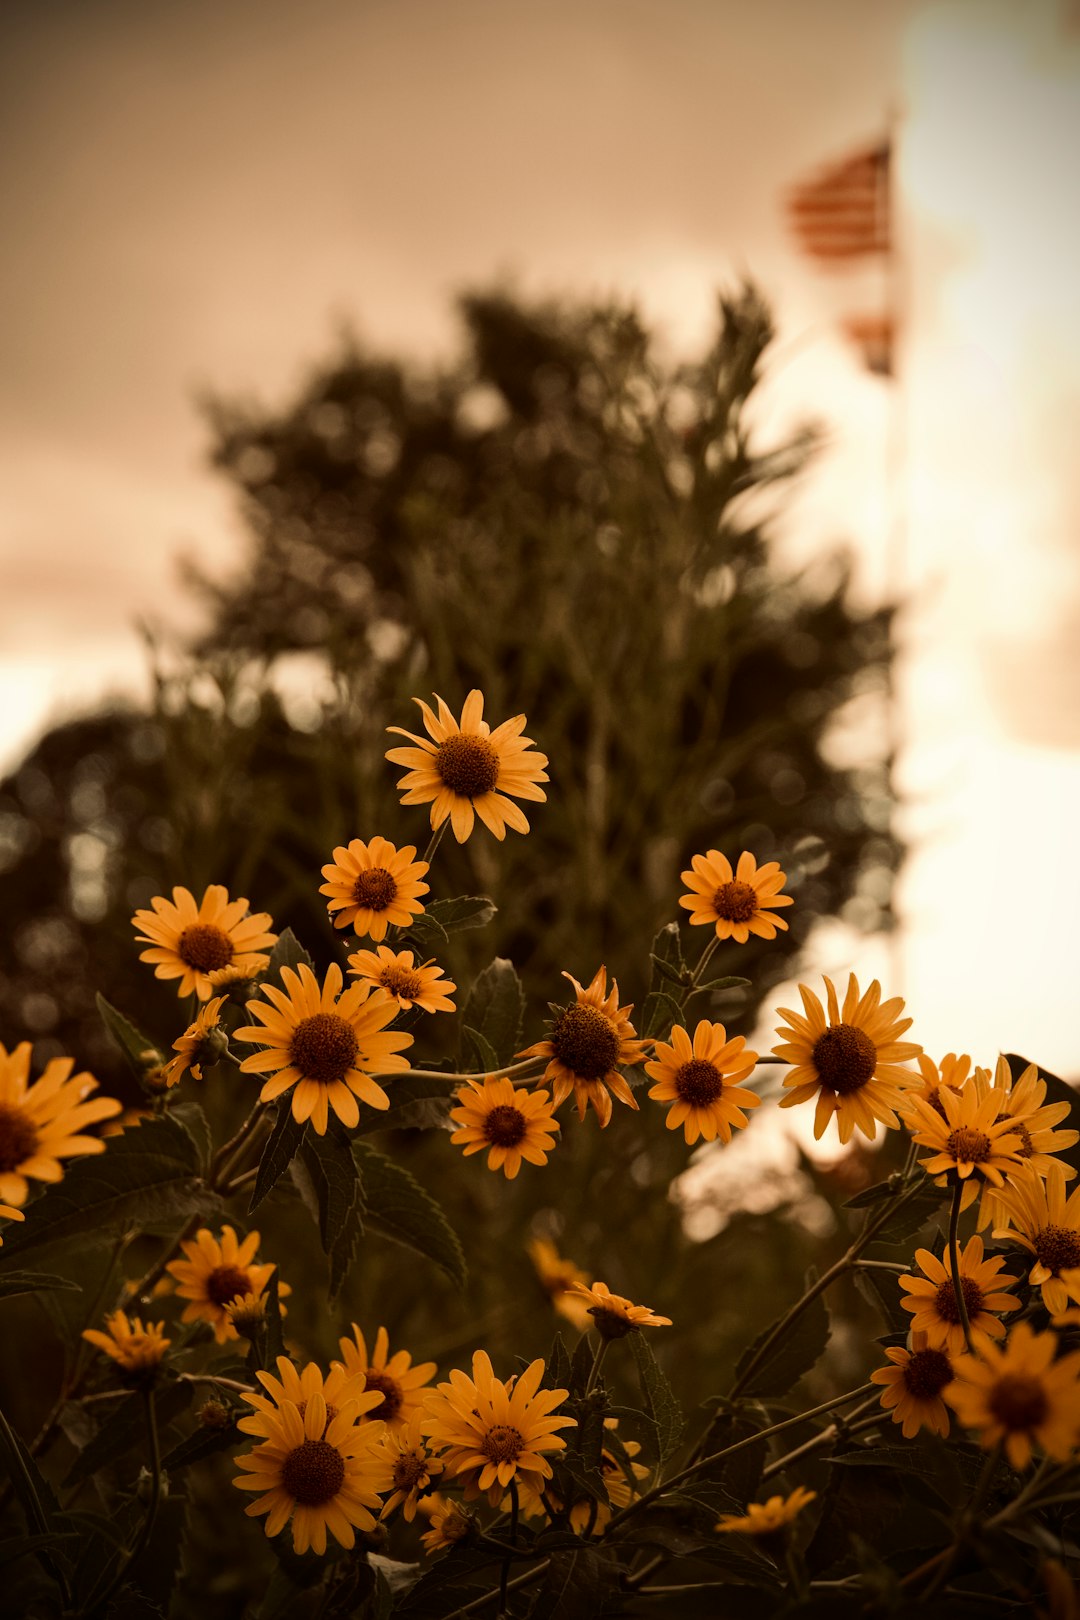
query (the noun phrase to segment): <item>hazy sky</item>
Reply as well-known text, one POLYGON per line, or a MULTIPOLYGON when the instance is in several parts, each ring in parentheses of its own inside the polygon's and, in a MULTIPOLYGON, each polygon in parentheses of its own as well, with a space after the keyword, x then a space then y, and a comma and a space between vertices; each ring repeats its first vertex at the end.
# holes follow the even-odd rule
MULTIPOLYGON (((1075 154, 1080 148, 1080 66, 1066 8, 1045 0, 758 0, 499 0, 183 0, 6 0, 0 11, 0 192, 6 217, 0 350, 0 754, 10 759, 47 716, 139 678, 135 614, 190 623, 172 561, 182 547, 223 568, 240 553, 228 492, 203 469, 207 438, 193 401, 206 388, 282 400, 347 320, 376 345, 424 354, 453 340, 452 294, 505 273, 527 289, 635 293, 679 347, 707 325, 715 284, 749 271, 775 300, 781 330, 768 397, 773 417, 824 416, 833 446, 805 488, 785 543, 802 557, 843 536, 858 543, 868 592, 883 583, 890 512, 886 465, 890 388, 864 372, 835 329, 836 317, 881 300, 875 273, 829 280, 795 254, 779 203, 785 187, 902 117, 899 153, 908 333, 902 411, 907 529, 903 574, 916 600, 905 620, 906 828, 919 842, 900 894, 907 921, 903 982, 927 1048, 1021 1046, 1050 1065, 1080 1070, 1080 1038, 1072 1028, 1071 920, 1080 898, 1072 846, 1080 799, 1080 658, 1076 655, 1079 482, 1072 445, 1080 380, 1075 154)), ((821 945, 840 966, 849 943, 839 934, 821 945)))

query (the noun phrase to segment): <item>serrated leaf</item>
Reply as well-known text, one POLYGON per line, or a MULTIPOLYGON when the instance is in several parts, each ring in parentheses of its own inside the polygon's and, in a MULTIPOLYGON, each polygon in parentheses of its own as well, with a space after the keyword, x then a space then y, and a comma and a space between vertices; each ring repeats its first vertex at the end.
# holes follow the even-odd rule
MULTIPOLYGON (((144 1444, 146 1435, 146 1412, 142 1393, 133 1393, 115 1406, 101 1424, 97 1432, 75 1459, 64 1483, 66 1488, 76 1485, 123 1457, 131 1450, 144 1444)), ((155 1389, 153 1396, 158 1426, 160 1433, 191 1404, 194 1388, 190 1383, 174 1380, 155 1389)))
POLYGON ((229 1423, 219 1429, 200 1427, 180 1441, 162 1458, 162 1467, 168 1474, 174 1474, 206 1457, 236 1445, 245 1439, 236 1428, 234 1423, 229 1423))
POLYGON ((727 975, 711 980, 704 981, 696 987, 700 992, 711 992, 745 988, 751 985, 752 981, 740 976, 727 975))
POLYGON ((280 981, 282 967, 289 967, 295 971, 303 964, 314 971, 314 961, 310 954, 300 943, 291 929, 287 927, 279 936, 272 950, 265 978, 271 981, 280 981))
POLYGON ((641 1034, 658 1039, 666 1039, 675 1023, 680 1022, 683 1016, 680 1004, 666 992, 658 990, 649 992, 643 1006, 642 1013, 641 1034))
POLYGON ((549 1555, 548 1565, 539 1591, 529 1612, 530 1620, 593 1620, 604 1613, 605 1599, 614 1598, 618 1571, 611 1555, 601 1549, 584 1546, 576 1550, 554 1551, 549 1555))
MULTIPOLYGON (((141 1080, 146 1072, 148 1061, 144 1055, 148 1052, 161 1055, 157 1043, 146 1036, 128 1019, 99 993, 95 997, 98 1010, 109 1036, 128 1064, 134 1075, 141 1080)), ((156 1061, 156 1057, 149 1059, 150 1064, 156 1061)))
POLYGON ((652 1419, 656 1426, 660 1463, 664 1461, 678 1445, 684 1426, 682 1410, 665 1375, 657 1363, 645 1334, 639 1330, 629 1335, 633 1355, 636 1363, 647 1415, 652 1419))
POLYGON ((208 1169, 213 1149, 212 1132, 204 1111, 198 1103, 193 1101, 186 1101, 172 1106, 169 1110, 169 1117, 186 1129, 195 1144, 200 1169, 204 1174, 208 1169))
POLYGON ((583 1395, 588 1383, 596 1353, 596 1340, 587 1333, 582 1335, 574 1349, 571 1360, 569 1387, 572 1396, 579 1396, 583 1395))
POLYGON ((298 1122, 293 1118, 290 1098, 287 1094, 278 1104, 275 1124, 261 1156, 255 1184, 248 1210, 250 1216, 285 1173, 298 1151, 305 1136, 307 1124, 298 1122))
POLYGON ((425 1129, 440 1129, 447 1125, 453 1088, 449 1083, 419 1078, 395 1079, 391 1077, 384 1084, 390 1098, 390 1108, 383 1111, 364 1108, 354 1134, 364 1135, 387 1130, 425 1129))
POLYGON ((432 902, 416 921, 433 920, 446 935, 486 926, 496 914, 497 908, 494 902, 487 896, 460 896, 432 902))
POLYGON ((496 1064, 510 1062, 520 1045, 525 1003, 524 991, 513 964, 509 959, 497 957, 476 977, 462 1013, 463 1024, 486 1040, 495 1054, 496 1064))
POLYGON ((8 1298, 35 1292, 63 1290, 81 1292, 81 1285, 68 1279, 50 1274, 15 1271, 0 1273, 0 1298, 8 1298))
POLYGON ((670 983, 686 989, 686 981, 683 969, 668 962, 650 952, 650 960, 654 969, 654 981, 660 981, 670 983))
MULTIPOLYGON (((897 1206, 875 1230, 875 1241, 899 1243, 915 1235, 949 1196, 947 1188, 937 1188, 931 1178, 926 1178, 914 1193, 902 1203, 897 1200, 897 1206)), ((880 1210, 869 1218, 876 1222, 880 1210)))
POLYGON ((366 1207, 365 1225, 427 1257, 459 1288, 464 1286, 467 1270, 461 1245, 442 1208, 408 1171, 373 1148, 364 1140, 354 1140, 353 1148, 360 1170, 366 1207))
POLYGON ((866 1188, 843 1202, 840 1207, 855 1210, 874 1207, 897 1196, 900 1190, 897 1181, 887 1180, 866 1188))
POLYGON ((911 1325, 911 1316, 902 1309, 898 1273, 874 1268, 856 1268, 854 1275, 857 1288, 877 1308, 890 1331, 907 1333, 911 1325))
MULTIPOLYGON (((824 1351, 830 1332, 829 1318, 823 1295, 819 1294, 803 1311, 796 1321, 773 1342, 759 1363, 755 1365, 759 1349, 766 1343, 777 1324, 773 1323, 760 1334, 739 1359, 735 1370, 739 1391, 743 1397, 784 1395, 814 1366, 824 1351), (747 1381, 743 1382, 744 1369, 754 1368, 747 1381)), ((808 1276, 808 1282, 814 1278, 812 1271, 808 1276)))
POLYGON ((685 966, 679 924, 674 921, 660 929, 653 939, 650 950, 650 956, 655 970, 650 986, 651 990, 659 988, 657 976, 668 978, 671 972, 680 975, 685 966))
POLYGON ((118 1232, 133 1227, 157 1227, 174 1219, 209 1213, 220 1207, 220 1201, 198 1174, 197 1150, 191 1136, 182 1126, 165 1116, 148 1120, 110 1140, 103 1154, 79 1159, 66 1170, 63 1181, 52 1186, 29 1208, 25 1222, 5 1231, 5 1243, 0 1255, 0 1278, 7 1272, 7 1261, 66 1242, 74 1248, 105 1244, 118 1232))
POLYGON ((468 1073, 480 1071, 486 1073, 497 1072, 500 1066, 498 1056, 484 1035, 468 1026, 462 1026, 462 1057, 468 1073))
POLYGON ((571 1374, 570 1358, 561 1334, 557 1332, 547 1359, 540 1387, 546 1389, 564 1388, 569 1390, 571 1374))
POLYGON ((324 1136, 309 1132, 301 1145, 300 1156, 311 1178, 317 1199, 320 1240, 330 1262, 329 1297, 331 1303, 337 1298, 349 1272, 363 1228, 362 1222, 364 1203, 360 1178, 349 1137, 336 1120, 330 1122, 324 1136))

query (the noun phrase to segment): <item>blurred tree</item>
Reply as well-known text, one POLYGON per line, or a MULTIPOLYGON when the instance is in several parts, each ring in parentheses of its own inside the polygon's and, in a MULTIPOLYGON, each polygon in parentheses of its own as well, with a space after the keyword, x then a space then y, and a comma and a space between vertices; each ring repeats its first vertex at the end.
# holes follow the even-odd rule
MULTIPOLYGON (((0 887, 7 916, 25 919, 0 936, 0 1009, 8 1042, 26 1034, 99 1059, 90 983, 130 1003, 130 911, 173 882, 224 882, 293 927, 325 958, 331 946, 317 872, 336 842, 377 832, 424 847, 426 813, 398 808, 384 726, 416 724, 409 696, 439 690, 456 710, 472 685, 484 689, 492 722, 524 709, 532 736, 551 757, 549 803, 533 807, 533 834, 497 845, 482 831, 462 850, 445 840, 436 873, 437 893, 486 890, 500 899, 494 932, 467 937, 460 969, 497 949, 519 963, 536 1004, 558 994, 561 967, 586 980, 604 959, 634 1000, 644 993, 640 944, 678 912, 679 872, 693 852, 710 847, 782 860, 796 885, 790 935, 726 952, 721 966, 754 976, 756 996, 786 974, 816 918, 840 913, 858 927, 888 927, 890 879, 897 862, 886 751, 849 769, 829 746, 837 720, 857 702, 883 713, 889 677, 891 612, 851 606, 846 561, 834 555, 808 576, 781 576, 767 543, 785 485, 805 465, 814 434, 762 446, 751 413, 772 324, 756 292, 721 298, 717 334, 700 360, 665 366, 636 314, 610 306, 523 305, 500 293, 464 299, 467 346, 454 366, 425 372, 366 355, 350 340, 280 412, 213 401, 214 461, 238 485, 254 541, 247 565, 223 585, 196 578, 211 620, 194 665, 158 674, 153 710, 77 722, 53 731, 0 791, 0 887)), ((146 997, 162 1016, 172 1003, 141 967, 146 997)))

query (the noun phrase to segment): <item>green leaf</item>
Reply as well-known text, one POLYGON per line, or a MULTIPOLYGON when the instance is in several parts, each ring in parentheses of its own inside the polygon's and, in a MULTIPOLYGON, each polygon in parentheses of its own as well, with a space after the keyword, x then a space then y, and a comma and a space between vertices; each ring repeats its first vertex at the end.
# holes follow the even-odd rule
POLYGON ((856 1286, 864 1297, 877 1307, 889 1331, 907 1333, 911 1326, 911 1314, 904 1311, 901 1305, 902 1294, 899 1285, 899 1273, 871 1268, 856 1268, 854 1275, 856 1286))
MULTIPOLYGON (((776 1324, 772 1324, 761 1333, 739 1359, 735 1370, 742 1397, 780 1396, 787 1393, 816 1363, 824 1351, 830 1332, 829 1318, 823 1295, 819 1294, 803 1311, 797 1320, 774 1341, 745 1383, 741 1381, 744 1371, 755 1362, 757 1352, 770 1336, 776 1324)), ((816 1273, 812 1269, 807 1275, 808 1286, 814 1281, 816 1273)))
POLYGON ((76 1531, 62 1533, 49 1533, 11 1537, 0 1542, 0 1570, 24 1556, 44 1551, 49 1552, 62 1552, 66 1545, 79 1538, 76 1531))
POLYGON ((353 1147, 361 1173, 366 1210, 365 1225, 428 1258, 460 1289, 465 1284, 467 1269, 461 1245, 442 1208, 408 1171, 361 1140, 354 1140, 353 1147))
POLYGON ((494 1051, 497 1065, 510 1063, 520 1044, 525 1002, 524 991, 512 961, 497 956, 476 978, 462 1013, 462 1023, 482 1036, 494 1051))
POLYGON ((588 1383, 596 1353, 596 1340, 588 1333, 583 1333, 572 1354, 569 1387, 572 1396, 582 1396, 588 1383))
POLYGON ((137 1078, 142 1079, 148 1067, 157 1061, 161 1054, 156 1042, 145 1035, 98 992, 95 1001, 107 1032, 137 1078), (149 1052, 155 1055, 148 1059, 143 1055, 149 1052))
POLYGON ((108 1141, 104 1154, 80 1159, 67 1169, 63 1181, 50 1187, 31 1207, 22 1226, 8 1228, 0 1258, 0 1278, 7 1273, 7 1261, 66 1242, 74 1248, 106 1244, 117 1232, 140 1226, 154 1229, 195 1214, 207 1214, 220 1207, 218 1198, 198 1175, 198 1156, 194 1141, 182 1125, 165 1116, 149 1120, 108 1141))
POLYGON ((350 1270, 363 1229, 364 1202, 360 1178, 349 1137, 336 1120, 331 1120, 325 1134, 308 1133, 300 1148, 300 1159, 311 1180, 317 1203, 320 1238, 330 1266, 329 1299, 331 1303, 337 1298, 350 1270))
POLYGON ((279 1289, 280 1279, 278 1270, 275 1266, 264 1291, 264 1297, 266 1304, 266 1343, 265 1348, 267 1365, 271 1368, 275 1368, 278 1357, 284 1355, 283 1328, 279 1289))
POLYGON ((287 927, 279 936, 271 954, 265 977, 269 980, 281 981, 281 968, 288 967, 296 971, 300 965, 305 965, 314 971, 314 961, 310 954, 299 942, 291 929, 287 927))
POLYGON ((753 981, 739 976, 727 975, 718 978, 701 982, 696 988, 702 992, 711 992, 745 988, 751 985, 753 981))
POLYGON ((500 1066, 497 1054, 484 1035, 465 1025, 462 1029, 462 1060, 468 1072, 482 1071, 486 1073, 497 1072, 500 1066))
POLYGON ((411 926, 433 921, 445 935, 485 927, 496 914, 497 907, 490 898, 483 896, 460 896, 454 898, 437 900, 428 905, 411 926))
POLYGON ((247 1438, 240 1434, 232 1422, 221 1428, 211 1428, 200 1426, 174 1446, 162 1459, 162 1468, 171 1475, 217 1452, 235 1446, 247 1438))
POLYGON ((12 1487, 26 1516, 28 1525, 33 1532, 43 1535, 50 1530, 59 1512, 59 1505, 52 1487, 42 1475, 34 1458, 20 1437, 10 1426, 4 1416, 0 1412, 0 1451, 5 1457, 12 1487))
POLYGON ((654 970, 649 989, 660 989, 660 978, 682 984, 682 973, 685 967, 679 923, 671 922, 659 930, 652 942, 650 955, 654 970))
POLYGON ((686 984, 685 969, 666 961, 654 953, 650 953, 650 960, 654 968, 653 982, 658 985, 663 982, 670 983, 685 990, 686 984))
POLYGON ((551 1552, 541 1588, 529 1612, 530 1620, 592 1620, 604 1613, 605 1599, 616 1599, 617 1568, 611 1554, 601 1549, 584 1546, 577 1550, 551 1552))
POLYGON ((169 1117, 180 1124, 188 1132, 196 1146, 200 1170, 204 1173, 208 1170, 213 1150, 213 1142, 211 1129, 205 1113, 200 1105, 192 1100, 173 1105, 169 1110, 169 1117))
POLYGON ((7 1298, 42 1291, 64 1290, 82 1292, 81 1285, 68 1279, 45 1273, 12 1271, 0 1274, 0 1298, 7 1298))
POLYGON ((569 1356, 561 1334, 557 1332, 553 1341, 551 1350, 545 1364, 545 1369, 540 1388, 548 1389, 570 1388, 571 1365, 569 1356))
MULTIPOLYGON (((146 1438, 146 1415, 143 1394, 133 1393, 124 1400, 118 1401, 101 1424, 96 1434, 76 1457, 64 1482, 65 1488, 76 1485, 117 1461, 133 1449, 144 1445, 146 1438)), ((159 1386, 154 1392, 155 1411, 160 1432, 191 1404, 194 1389, 190 1383, 174 1380, 159 1386)))
MULTIPOLYGON (((900 1243, 916 1234, 949 1196, 947 1188, 938 1188, 928 1176, 912 1195, 890 1213, 875 1233, 875 1241, 895 1243, 900 1243)), ((877 1220, 876 1213, 871 1219, 877 1220)))
POLYGON ((288 1168, 304 1140, 307 1124, 298 1122, 292 1117, 291 1098, 288 1094, 277 1104, 277 1115, 273 1129, 261 1156, 257 1177, 247 1213, 252 1214, 277 1183, 288 1168))
POLYGON ((646 998, 642 1011, 641 1033, 646 1036, 661 1039, 666 1039, 673 1025, 681 1021, 683 1014, 679 1003, 664 991, 651 991, 646 998))
POLYGON ((628 1335, 636 1364, 647 1414, 656 1425, 659 1450, 659 1461, 663 1462, 677 1448, 684 1426, 682 1410, 666 1377, 657 1363, 645 1334, 639 1330, 628 1335))
POLYGON ((453 1087, 445 1082, 420 1078, 395 1079, 391 1077, 384 1084, 390 1098, 390 1109, 383 1111, 364 1108, 355 1135, 364 1135, 387 1130, 417 1129, 422 1130, 442 1128, 446 1125, 452 1101, 453 1087))

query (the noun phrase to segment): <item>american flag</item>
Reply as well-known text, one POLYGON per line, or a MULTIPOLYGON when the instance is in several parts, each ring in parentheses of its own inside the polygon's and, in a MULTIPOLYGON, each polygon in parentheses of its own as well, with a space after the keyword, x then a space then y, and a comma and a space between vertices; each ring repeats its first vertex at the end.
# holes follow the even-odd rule
POLYGON ((890 147, 884 142, 854 153, 843 161, 826 166, 815 177, 793 188, 787 196, 788 217, 800 246, 810 256, 834 267, 868 255, 887 252, 890 246, 889 187, 890 147))

